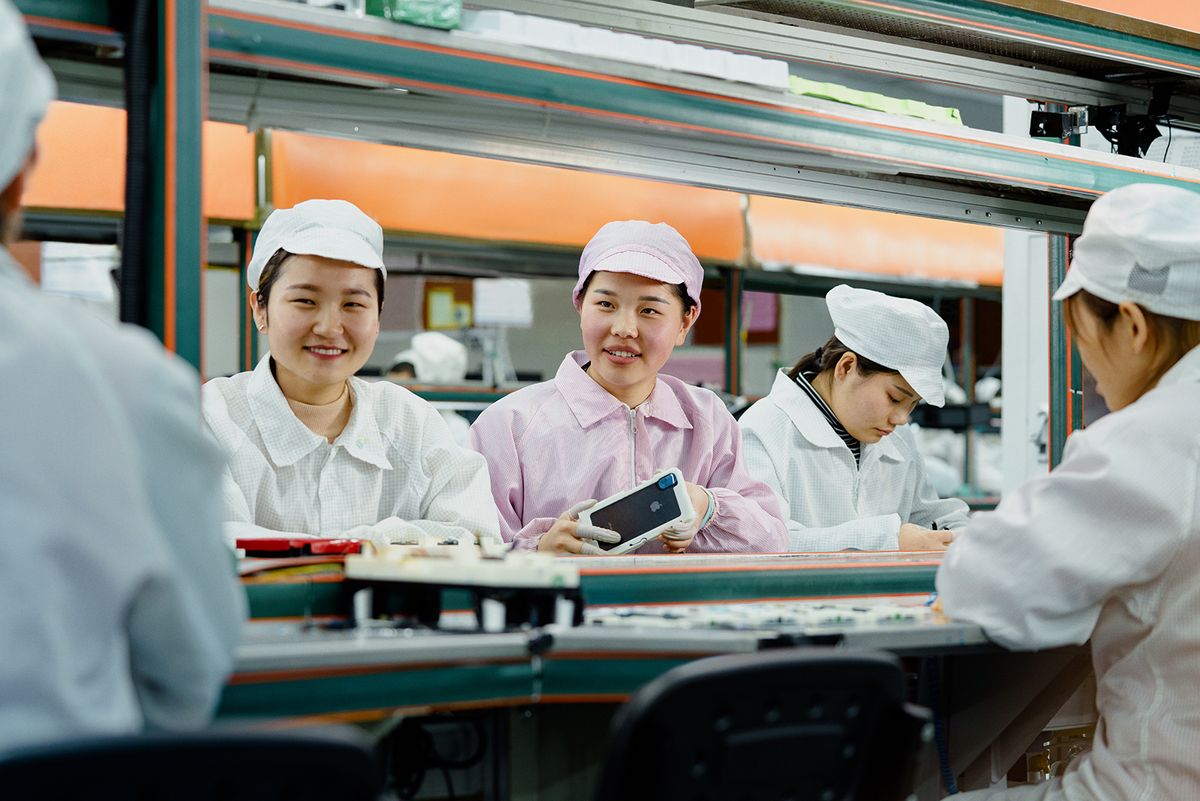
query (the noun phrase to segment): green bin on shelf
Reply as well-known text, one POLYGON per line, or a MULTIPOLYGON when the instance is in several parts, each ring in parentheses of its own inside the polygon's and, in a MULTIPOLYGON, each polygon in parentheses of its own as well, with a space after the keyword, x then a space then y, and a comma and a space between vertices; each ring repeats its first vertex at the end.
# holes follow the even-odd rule
POLYGON ((367 14, 399 22, 442 29, 454 29, 460 27, 462 12, 462 0, 366 0, 365 10, 367 14))

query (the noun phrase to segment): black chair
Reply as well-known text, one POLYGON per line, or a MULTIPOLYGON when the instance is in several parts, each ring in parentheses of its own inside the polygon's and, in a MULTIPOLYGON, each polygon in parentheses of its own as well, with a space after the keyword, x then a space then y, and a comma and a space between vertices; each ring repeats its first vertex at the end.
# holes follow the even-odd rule
POLYGON ((212 730, 198 733, 94 737, 20 749, 0 755, 0 797, 6 801, 286 801, 377 801, 381 791, 381 774, 376 759, 351 732, 311 734, 212 730))
POLYGON ((641 689, 616 716, 595 801, 848 801, 895 801, 911 795, 918 752, 932 734, 927 710, 905 703, 905 677, 896 658, 888 654, 827 648, 796 648, 702 659, 671 670, 641 689))

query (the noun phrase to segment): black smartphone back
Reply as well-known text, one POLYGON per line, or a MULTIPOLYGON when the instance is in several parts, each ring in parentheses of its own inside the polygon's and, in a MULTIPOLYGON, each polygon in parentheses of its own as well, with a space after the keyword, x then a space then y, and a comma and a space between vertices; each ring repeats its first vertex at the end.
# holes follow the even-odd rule
POLYGON ((609 550, 679 517, 681 510, 675 493, 674 482, 664 488, 660 482, 643 488, 601 509, 591 512, 591 521, 593 525, 613 530, 622 535, 621 543, 598 543, 603 550, 609 550))

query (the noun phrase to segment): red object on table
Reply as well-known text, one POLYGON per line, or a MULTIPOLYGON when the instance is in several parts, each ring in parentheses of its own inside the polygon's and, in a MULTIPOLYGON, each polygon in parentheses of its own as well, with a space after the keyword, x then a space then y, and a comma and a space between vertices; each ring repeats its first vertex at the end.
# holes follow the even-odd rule
POLYGON ((237 540, 237 547, 245 551, 247 557, 305 556, 341 554, 356 554, 361 552, 362 540, 342 538, 318 539, 280 537, 282 538, 250 538, 237 540))

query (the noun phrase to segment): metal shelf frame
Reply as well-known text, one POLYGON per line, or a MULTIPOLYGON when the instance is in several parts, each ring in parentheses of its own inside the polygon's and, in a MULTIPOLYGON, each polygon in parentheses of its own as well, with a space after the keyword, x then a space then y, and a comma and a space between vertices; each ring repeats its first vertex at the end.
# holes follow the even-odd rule
MULTIPOLYGON (((457 32, 448 34, 284 6, 262 0, 217 0, 209 9, 210 58, 213 71, 232 70, 364 87, 373 101, 339 130, 344 135, 362 134, 378 114, 386 125, 396 114, 439 135, 440 149, 645 176, 639 155, 669 165, 652 177, 778 195, 1049 231, 1076 232, 1086 203, 1101 193, 1136 180, 1200 186, 1200 172, 972 130, 905 119, 736 84, 643 67, 498 43, 457 32), (495 138, 527 142, 528 148, 479 152, 470 119, 493 121, 488 113, 499 103, 509 125, 495 138), (591 133, 580 146, 594 154, 588 165, 577 151, 564 153, 545 129, 563 125, 576 143, 580 120, 591 133), (710 156, 710 175, 692 173, 696 155, 710 156), (391 88, 439 99, 435 102, 377 90, 391 88), (865 175, 867 186, 852 180, 865 175)), ((384 140, 411 143, 413 135, 403 128, 384 140)), ((292 124, 306 127, 301 113, 292 124)))
POLYGON ((1025 60, 1055 66, 1081 57, 1105 64, 1120 64, 1192 78, 1200 76, 1200 34, 1166 28, 1097 12, 1091 16, 1104 19, 1109 25, 1090 24, 1077 18, 1078 12, 1063 4, 1063 14, 1056 15, 1002 0, 890 0, 885 3, 874 0, 723 0, 665 1, 707 9, 724 8, 732 11, 803 22, 815 18, 853 20, 866 30, 900 29, 927 42, 964 43, 966 47, 993 49, 1003 43, 1025 60))
MULTIPOLYGON (((163 340, 199 365, 199 282, 171 267, 191 258, 195 193, 189 165, 199 165, 198 112, 202 63, 210 67, 210 116, 256 128, 274 126, 505 159, 1068 235, 1078 233, 1087 207, 1096 195, 1133 182, 1158 182, 1200 191, 1200 171, 975 130, 900 118, 779 92, 653 68, 496 42, 461 32, 435 31, 268 0, 214 0, 180 25, 162 31, 165 51, 186 58, 163 72, 184 95, 163 130, 163 277, 155 289, 163 340)), ((1144 99, 1149 85, 1095 79, 965 52, 898 44, 872 35, 738 14, 737 8, 805 7, 807 3, 695 3, 724 10, 685 8, 648 0, 548 1, 535 3, 537 12, 682 40, 874 71, 910 70, 928 80, 1076 102, 1144 99)), ((1161 41, 981 0, 899 0, 885 5, 867 0, 830 0, 824 5, 871 16, 881 30, 897 20, 1120 65, 1191 80, 1200 76, 1200 52, 1189 40, 1161 41)), ((83 70, 66 67, 86 45, 102 56, 120 46, 120 35, 106 25, 107 4, 73 0, 18 0, 43 46, 68 50, 58 69, 70 93, 113 103, 112 68, 97 57, 83 70)), ((801 280, 750 270, 730 282, 729 308, 740 309, 741 287, 805 287, 801 280)), ((727 388, 738 389, 741 345, 736 312, 727 321, 727 388)), ((198 5, 159 0, 164 20, 198 5)), ((533 11, 517 0, 496 0, 494 6, 533 11)))
MULTIPOLYGON (((203 371, 202 334, 202 279, 205 227, 201 206, 201 132, 206 113, 205 67, 207 42, 201 34, 206 19, 204 4, 177 0, 154 0, 150 65, 153 89, 148 115, 151 121, 145 146, 150 156, 145 172, 149 198, 144 228, 137 242, 146 257, 147 272, 137 321, 145 323, 165 345, 203 371)), ((81 61, 92 62, 108 82, 99 99, 108 105, 124 103, 121 72, 113 66, 124 53, 124 35, 112 25, 114 8, 110 3, 81 0, 17 0, 34 36, 44 49, 64 48, 81 61)), ((51 224, 55 220, 44 216, 34 224, 51 224)))
MULTIPOLYGON (((910 2, 884 4, 840 2, 834 5, 863 12, 868 10, 882 19, 905 19, 914 23, 949 28, 953 19, 958 29, 987 39, 1027 45, 1030 51, 1021 58, 1005 58, 976 52, 966 47, 932 47, 904 38, 825 24, 808 19, 752 12, 755 3, 651 0, 470 0, 470 7, 503 9, 688 43, 783 59, 798 65, 813 64, 958 87, 963 89, 1073 105, 1103 105, 1125 103, 1144 108, 1152 96, 1147 74, 1124 80, 1089 77, 1063 67, 1053 68, 1032 62, 1047 50, 1073 54, 1084 51, 1113 65, 1113 73, 1129 71, 1121 65, 1150 65, 1155 75, 1176 74, 1185 78, 1200 77, 1200 53, 1181 45, 1165 45, 1148 37, 1125 35, 1027 11, 1018 18, 1014 10, 989 8, 986 20, 977 5, 943 3, 941 9, 920 9, 910 2), (1162 60, 1179 64, 1169 71, 1162 60)), ((1191 96, 1178 98, 1172 110, 1187 117, 1200 119, 1200 84, 1191 96)))

